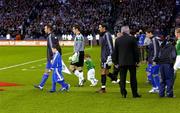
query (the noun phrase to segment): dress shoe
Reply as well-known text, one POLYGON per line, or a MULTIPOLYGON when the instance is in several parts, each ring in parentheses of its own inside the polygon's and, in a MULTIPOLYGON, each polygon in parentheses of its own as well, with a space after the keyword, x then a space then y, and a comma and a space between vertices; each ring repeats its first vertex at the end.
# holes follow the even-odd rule
POLYGON ((125 89, 122 93, 121 91, 122 97, 122 98, 126 98, 127 94, 127 91, 125 89))
POLYGON ((101 88, 101 89, 96 91, 96 93, 106 93, 106 90, 101 88))
POLYGON ((122 98, 126 98, 127 94, 122 94, 122 98))
POLYGON ((138 95, 133 95, 133 98, 141 98, 141 95, 137 94, 138 95))

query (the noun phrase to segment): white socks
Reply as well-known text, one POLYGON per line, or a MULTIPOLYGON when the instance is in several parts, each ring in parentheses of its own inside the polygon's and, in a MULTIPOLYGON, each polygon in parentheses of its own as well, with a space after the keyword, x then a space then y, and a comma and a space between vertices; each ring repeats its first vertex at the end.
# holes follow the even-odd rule
POLYGON ((79 85, 83 85, 84 75, 83 77, 83 72, 79 72, 78 70, 75 70, 74 74, 78 77, 79 81, 79 85))

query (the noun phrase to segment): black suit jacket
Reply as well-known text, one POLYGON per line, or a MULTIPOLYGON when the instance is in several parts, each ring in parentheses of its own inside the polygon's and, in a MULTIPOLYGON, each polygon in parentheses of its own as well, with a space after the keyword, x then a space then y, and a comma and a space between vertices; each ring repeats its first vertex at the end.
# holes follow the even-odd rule
POLYGON ((136 41, 135 37, 128 35, 130 34, 123 33, 123 35, 115 40, 115 45, 113 53, 113 61, 115 65, 118 64, 120 65, 118 66, 122 66, 137 65, 135 64, 139 63, 139 50, 137 45, 137 41, 136 41))

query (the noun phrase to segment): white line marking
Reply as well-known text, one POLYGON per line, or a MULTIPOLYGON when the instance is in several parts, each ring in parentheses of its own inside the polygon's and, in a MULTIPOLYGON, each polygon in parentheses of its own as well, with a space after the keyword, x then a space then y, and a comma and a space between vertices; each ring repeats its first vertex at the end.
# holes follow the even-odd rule
POLYGON ((33 66, 29 68, 33 69, 36 68, 34 67, 36 66, 33 66))
MULTIPOLYGON (((31 61, 19 64, 6 67, 0 68, 0 72, 2 70, 4 70, 12 68, 21 66, 33 63, 45 60, 47 58, 42 58, 42 59, 31 61)), ((61 56, 71 55, 73 53, 71 52, 69 53, 64 54, 61 56)), ((92 48, 87 48, 89 49, 85 49, 88 50, 92 48)))
POLYGON ((22 71, 26 71, 28 69, 22 69, 22 71))
POLYGON ((16 67, 22 66, 28 64, 30 64, 36 62, 42 61, 46 59, 47 58, 43 58, 41 59, 32 61, 24 63, 19 64, 6 67, 2 68, 0 68, 0 72, 2 70, 4 70, 16 67))

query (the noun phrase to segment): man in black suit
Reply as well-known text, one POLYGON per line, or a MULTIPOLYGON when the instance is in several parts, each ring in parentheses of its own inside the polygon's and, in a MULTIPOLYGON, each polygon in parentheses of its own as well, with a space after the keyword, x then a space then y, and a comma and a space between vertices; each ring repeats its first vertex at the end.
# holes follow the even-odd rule
POLYGON ((122 35, 121 37, 116 39, 115 42, 115 46, 113 56, 113 61, 116 67, 119 68, 120 72, 120 89, 122 96, 122 97, 126 98, 127 92, 125 86, 126 88, 126 80, 127 72, 129 69, 130 73, 130 80, 132 92, 134 98, 140 97, 142 96, 138 94, 137 89, 136 69, 138 65, 139 61, 139 53, 137 43, 135 37, 131 36, 130 33, 129 26, 123 26, 121 29, 122 35))

